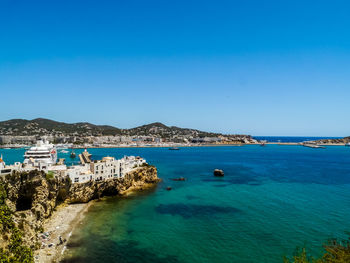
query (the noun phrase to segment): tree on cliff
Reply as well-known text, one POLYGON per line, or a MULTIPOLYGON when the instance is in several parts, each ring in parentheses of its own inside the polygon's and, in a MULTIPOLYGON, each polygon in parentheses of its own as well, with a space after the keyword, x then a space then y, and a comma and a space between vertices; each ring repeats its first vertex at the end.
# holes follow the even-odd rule
POLYGON ((308 256, 306 249, 304 248, 301 250, 297 251, 296 255, 294 255, 292 259, 285 258, 284 263, 350 263, 350 237, 349 240, 340 241, 336 240, 330 240, 324 247, 325 252, 321 258, 315 258, 308 256))
POLYGON ((0 248, 0 263, 33 263, 33 253, 31 249, 23 244, 22 237, 22 233, 16 226, 13 220, 11 211, 7 205, 5 201, 7 197, 6 191, 4 185, 0 182, 0 230, 2 237, 0 243, 7 243, 7 246, 0 248))

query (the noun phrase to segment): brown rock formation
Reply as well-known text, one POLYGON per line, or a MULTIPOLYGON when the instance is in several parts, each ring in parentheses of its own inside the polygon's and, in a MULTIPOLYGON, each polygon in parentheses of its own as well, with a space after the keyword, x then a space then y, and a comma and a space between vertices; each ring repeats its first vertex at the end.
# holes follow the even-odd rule
POLYGON ((89 201, 95 199, 105 196, 109 196, 121 194, 127 190, 131 189, 135 189, 142 188, 144 185, 157 183, 160 180, 157 176, 157 171, 155 167, 151 166, 145 167, 140 167, 125 175, 125 177, 120 179, 116 178, 111 179, 102 181, 93 181, 85 183, 77 184, 72 185, 69 191, 68 197, 66 201, 70 203, 84 203, 89 201))

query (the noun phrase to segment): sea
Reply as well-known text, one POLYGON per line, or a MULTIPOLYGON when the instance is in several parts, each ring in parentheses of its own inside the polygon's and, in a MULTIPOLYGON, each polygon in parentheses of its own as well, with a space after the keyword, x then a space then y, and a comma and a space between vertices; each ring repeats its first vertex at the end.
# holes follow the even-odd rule
MULTIPOLYGON (((125 155, 135 155, 144 157, 149 163, 157 167, 159 176, 163 180, 156 187, 124 197, 109 197, 94 203, 89 209, 85 217, 73 232, 65 251, 65 262, 128 262, 173 262, 196 263, 203 262, 272 263, 283 262, 283 256, 292 256, 298 248, 305 247, 311 256, 320 256, 323 251, 322 244, 333 238, 344 239, 349 237, 350 221, 350 147, 340 146, 328 146, 324 149, 307 148, 297 145, 268 145, 262 147, 258 145, 203 147, 182 147, 177 151, 171 151, 166 148, 120 148, 88 149, 95 160, 105 156, 113 156, 119 159, 125 155), (213 177, 213 170, 217 168, 224 170, 225 176, 221 178, 213 177), (184 177, 187 181, 174 181, 170 179, 184 177), (171 191, 166 190, 168 186, 172 187, 171 191)), ((0 149, 0 153, 6 162, 22 161, 24 149, 0 149)), ((59 157, 65 158, 70 162, 69 153, 59 153, 59 157)))

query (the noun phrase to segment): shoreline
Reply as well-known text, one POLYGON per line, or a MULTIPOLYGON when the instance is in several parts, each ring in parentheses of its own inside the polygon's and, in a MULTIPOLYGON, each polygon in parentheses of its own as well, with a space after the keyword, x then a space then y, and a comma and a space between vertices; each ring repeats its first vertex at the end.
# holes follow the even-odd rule
MULTIPOLYGON (((138 148, 170 148, 175 146, 120 146, 114 145, 112 146, 87 146, 89 147, 77 146, 73 148, 76 149, 111 149, 115 148, 119 149, 138 148)), ((176 147, 186 148, 205 147, 225 147, 234 146, 236 147, 254 145, 261 145, 261 143, 249 143, 245 144, 243 143, 241 144, 212 144, 190 145, 176 145, 176 147)), ((298 145, 302 146, 302 142, 266 142, 265 145, 298 145)), ((346 146, 346 144, 344 143, 321 143, 317 145, 326 146, 346 146)), ((0 149, 22 149, 26 147, 4 147, 0 146, 0 149)))
MULTIPOLYGON (((220 144, 209 144, 187 145, 147 145, 134 146, 136 145, 130 146, 124 145, 120 146, 116 145, 102 146, 83 146, 77 145, 73 148, 75 149, 117 149, 140 148, 169 148, 174 147, 189 148, 194 147, 192 148, 199 147, 218 147, 231 146, 235 146, 240 147, 238 146, 257 145, 261 145, 260 141, 259 143, 244 143, 238 144, 240 143, 220 144)), ((302 146, 302 142, 265 142, 265 145, 298 145, 302 146)), ((317 145, 328 146, 346 146, 346 143, 320 143, 317 145)), ((0 149, 6 149, 4 150, 15 149, 22 149, 29 146, 14 147, 8 146, 0 146, 0 149)))
POLYGON ((44 263, 59 262, 62 258, 64 254, 65 249, 71 235, 77 225, 81 222, 85 215, 88 209, 93 203, 93 201, 87 203, 75 204, 63 204, 58 207, 49 218, 45 220, 43 228, 45 232, 43 233, 48 233, 48 238, 42 239, 42 247, 34 252, 34 262, 40 263, 44 263), (63 244, 59 245, 60 235, 64 241, 63 244))
MULTIPOLYGON (((44 228, 44 233, 49 233, 48 238, 41 242, 45 245, 34 252, 34 263, 43 263, 60 262, 64 257, 64 253, 67 247, 66 246, 69 241, 71 234, 84 218, 90 206, 94 204, 97 200, 92 200, 86 203, 68 204, 65 203, 56 208, 57 209, 49 218, 45 220, 43 228, 44 228), (59 245, 60 241, 60 235, 64 243, 59 245), (49 247, 48 244, 54 244, 49 247)), ((131 195, 136 192, 151 189, 157 186, 157 183, 143 183, 145 184, 132 186, 115 196, 121 198, 131 195)), ((99 198, 98 200, 103 200, 103 198, 99 198)))

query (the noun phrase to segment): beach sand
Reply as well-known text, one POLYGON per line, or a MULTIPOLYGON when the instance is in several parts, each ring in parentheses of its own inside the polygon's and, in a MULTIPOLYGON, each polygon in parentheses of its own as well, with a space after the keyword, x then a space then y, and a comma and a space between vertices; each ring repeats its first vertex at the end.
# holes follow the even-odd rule
POLYGON ((69 204, 71 205, 64 204, 58 207, 51 217, 44 223, 44 234, 41 235, 40 238, 42 242, 42 247, 38 250, 34 252, 34 256, 35 262, 41 263, 58 262, 62 259, 67 243, 72 232, 76 225, 80 223, 81 220, 84 216, 89 207, 93 202, 90 201, 89 203, 79 204, 69 204), (60 235, 63 242, 64 243, 60 244, 60 235))

